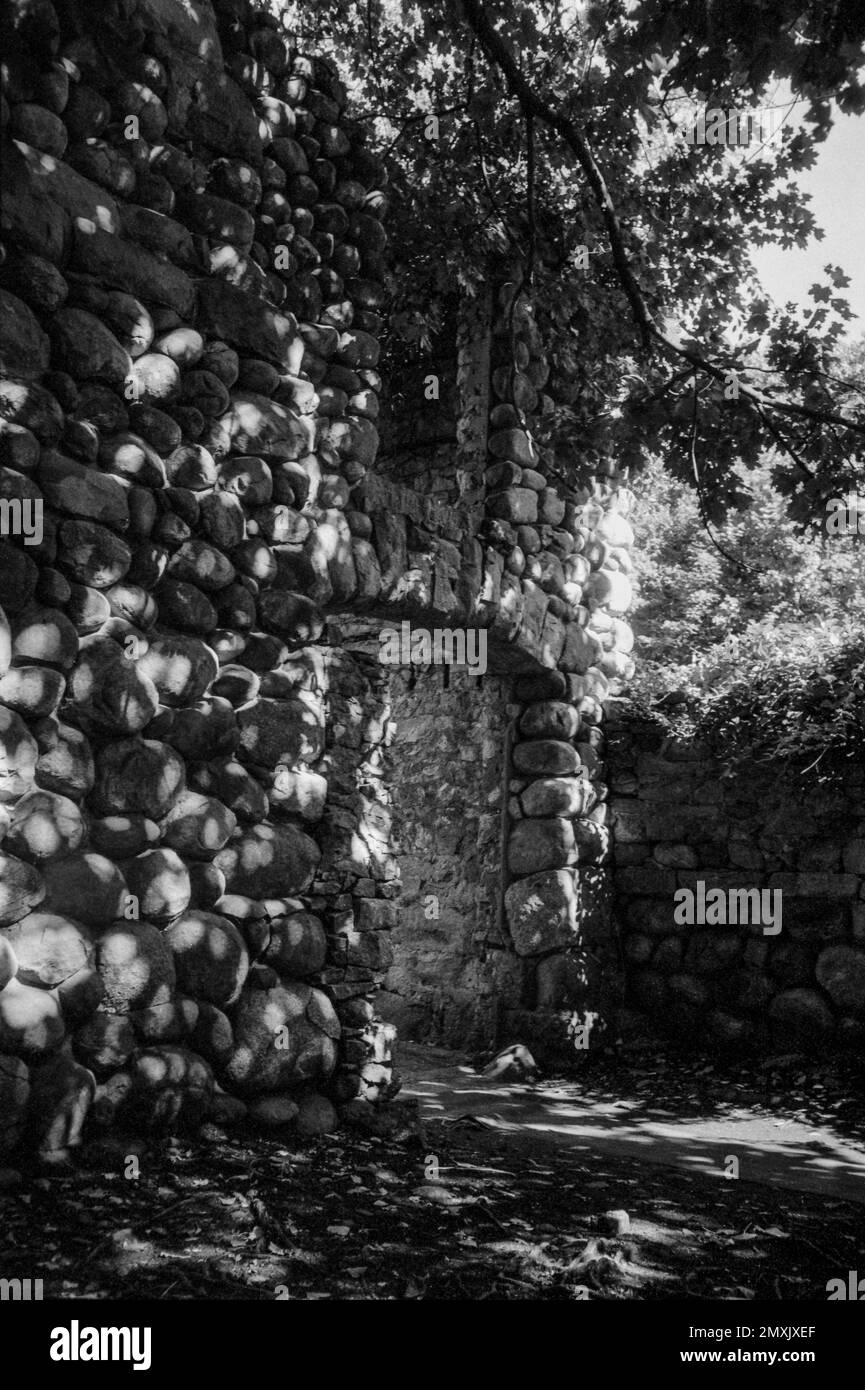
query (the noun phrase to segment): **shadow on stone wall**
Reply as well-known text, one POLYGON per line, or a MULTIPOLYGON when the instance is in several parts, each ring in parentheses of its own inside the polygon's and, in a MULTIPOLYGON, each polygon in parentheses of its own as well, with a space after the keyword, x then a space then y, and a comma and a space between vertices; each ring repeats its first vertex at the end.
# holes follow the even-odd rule
POLYGON ((463 309, 448 399, 460 402, 446 498, 377 473, 381 341, 386 332, 387 170, 346 108, 346 88, 329 64, 299 51, 273 18, 242 0, 14 1, 3 9, 0 294, 0 860, 0 1145, 64 1154, 84 1130, 194 1128, 205 1117, 322 1132, 342 1118, 363 1123, 393 1091, 392 1029, 375 1018, 374 995, 392 960, 386 939, 397 918, 378 764, 384 739, 382 673, 327 638, 328 616, 343 612, 481 627, 500 673, 543 674, 548 684, 514 689, 519 748, 557 744, 569 766, 519 768, 507 807, 510 893, 505 925, 532 981, 511 1021, 528 1026, 539 999, 566 998, 568 967, 544 962, 576 950, 603 874, 601 811, 530 788, 585 769, 599 807, 607 793, 591 765, 599 702, 630 669, 630 491, 615 464, 563 473, 542 437, 551 369, 530 304, 513 277, 463 309))

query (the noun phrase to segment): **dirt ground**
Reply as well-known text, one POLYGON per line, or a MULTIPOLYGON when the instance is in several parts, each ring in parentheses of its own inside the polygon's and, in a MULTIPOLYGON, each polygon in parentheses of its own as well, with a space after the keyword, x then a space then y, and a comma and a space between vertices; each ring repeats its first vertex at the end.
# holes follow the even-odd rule
MULTIPOLYGON (((394 1133, 385 1138, 351 1131, 304 1142, 247 1134, 230 1136, 208 1127, 197 1139, 154 1142, 130 1164, 120 1145, 80 1152, 74 1172, 12 1176, 1 1196, 0 1271, 4 1276, 43 1278, 45 1298, 284 1299, 642 1299, 826 1299, 826 1282, 862 1265, 865 1210, 861 1204, 741 1181, 727 1182, 615 1155, 580 1156, 494 1133, 473 1119, 418 1123, 414 1103, 398 1105, 394 1133)), ((754 1080, 775 1113, 806 1108, 841 1117, 842 1130, 860 1133, 862 1097, 850 1095, 848 1076, 805 1069, 798 1087, 789 1077, 783 1095, 771 1074, 754 1080)), ((700 1069, 679 1066, 667 1080, 665 1092, 696 1104, 700 1069)))

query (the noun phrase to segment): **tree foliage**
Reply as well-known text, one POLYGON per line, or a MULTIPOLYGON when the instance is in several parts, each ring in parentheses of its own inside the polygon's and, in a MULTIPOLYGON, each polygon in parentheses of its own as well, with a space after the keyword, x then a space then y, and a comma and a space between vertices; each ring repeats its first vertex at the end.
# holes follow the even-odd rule
POLYGON ((844 270, 828 264, 808 308, 770 303, 751 265, 752 249, 768 241, 801 246, 822 235, 795 177, 813 164, 836 110, 855 114, 864 110, 865 10, 857 0, 578 0, 484 0, 270 0, 275 10, 302 43, 333 55, 380 152, 392 168, 393 331, 422 350, 441 320, 443 299, 456 288, 474 293, 498 257, 531 286, 555 358, 550 390, 558 405, 545 422, 562 449, 587 464, 613 457, 637 469, 657 451, 673 473, 697 489, 705 522, 718 524, 728 510, 749 503, 748 477, 771 442, 779 447, 774 481, 800 527, 819 523, 827 497, 863 484, 864 386, 839 372, 838 349, 850 318, 844 270), (800 119, 763 147, 691 146, 683 134, 701 109, 760 109, 781 103, 782 92, 800 119))
POLYGON ((816 537, 798 535, 771 483, 774 460, 769 454, 752 476, 753 503, 746 512, 729 517, 722 530, 723 550, 716 549, 701 524, 697 499, 685 485, 668 474, 657 459, 648 465, 638 483, 639 504, 635 513, 638 602, 631 620, 636 632, 636 673, 628 693, 637 707, 684 737, 712 736, 731 772, 761 762, 810 784, 843 781, 865 758, 865 603, 860 542, 854 536, 816 537))
POLYGON ((724 548, 717 550, 701 526, 698 503, 688 487, 669 476, 657 460, 647 466, 637 485, 639 502, 634 515, 638 601, 631 621, 637 633, 636 645, 647 691, 655 684, 659 694, 679 688, 698 693, 718 688, 743 662, 772 657, 806 662, 865 635, 865 587, 862 583, 862 548, 857 536, 815 537, 799 535, 785 513, 783 503, 771 485, 773 457, 769 454, 751 477, 753 503, 746 512, 729 517, 721 533, 724 548))

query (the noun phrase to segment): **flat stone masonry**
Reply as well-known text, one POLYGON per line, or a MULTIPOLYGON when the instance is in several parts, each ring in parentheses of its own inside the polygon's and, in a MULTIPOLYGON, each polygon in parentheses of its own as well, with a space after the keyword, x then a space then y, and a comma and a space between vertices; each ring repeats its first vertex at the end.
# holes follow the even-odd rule
POLYGON ((802 792, 777 767, 751 768, 747 777, 724 778, 715 748, 666 736, 661 726, 641 720, 624 700, 609 701, 606 724, 614 854, 615 907, 626 964, 630 1023, 639 1034, 641 1020, 687 1044, 758 1051, 802 1051, 865 1046, 865 774, 852 767, 842 790, 802 792), (768 930, 752 922, 675 922, 674 892, 700 883, 710 890, 768 892, 767 905, 780 904, 780 918, 768 930))
POLYGON ((400 873, 399 924, 393 935, 394 960, 384 979, 378 1007, 398 1028, 401 1037, 474 1050, 491 1047, 507 1028, 506 1011, 522 1001, 522 962, 516 957, 501 919, 502 897, 501 833, 506 749, 507 681, 500 677, 476 677, 461 671, 433 668, 414 674, 399 669, 390 681, 393 734, 384 771, 391 798, 392 848, 400 873))

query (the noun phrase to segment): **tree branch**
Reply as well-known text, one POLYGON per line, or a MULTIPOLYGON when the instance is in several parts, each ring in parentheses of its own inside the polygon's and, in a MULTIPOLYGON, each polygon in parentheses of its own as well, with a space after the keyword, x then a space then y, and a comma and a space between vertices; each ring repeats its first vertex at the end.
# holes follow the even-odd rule
POLYGON ((698 428, 698 392, 697 373, 695 369, 694 374, 693 390, 694 396, 690 437, 690 458, 697 492, 698 504, 701 522, 710 540, 722 557, 744 574, 756 573, 753 567, 734 556, 723 547, 712 532, 696 451, 698 428))
POLYGON ((602 175, 580 130, 569 118, 557 112, 536 94, 524 77, 506 43, 493 28, 479 0, 460 0, 466 19, 491 62, 502 71, 511 92, 518 98, 526 115, 537 117, 559 133, 574 152, 588 182, 605 223, 616 269, 647 347, 653 336, 662 336, 652 317, 628 260, 615 210, 602 175))
POLYGON ((799 455, 791 444, 766 415, 761 412, 765 426, 780 448, 784 450, 798 467, 804 471, 807 476, 813 479, 815 476, 814 472, 799 455))
MULTIPOLYGON (((729 371, 707 360, 698 353, 677 344, 656 323, 630 264, 617 214, 604 178, 583 133, 573 121, 537 95, 521 71, 506 41, 493 27, 480 0, 455 0, 465 19, 492 64, 502 72, 511 93, 518 99, 526 116, 536 117, 558 133, 573 152, 584 174, 604 223, 615 268, 645 346, 660 345, 666 352, 687 362, 724 383, 729 371)), ((865 423, 789 401, 768 397, 739 383, 739 394, 758 409, 779 412, 840 427, 865 436, 865 423)))

